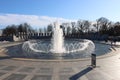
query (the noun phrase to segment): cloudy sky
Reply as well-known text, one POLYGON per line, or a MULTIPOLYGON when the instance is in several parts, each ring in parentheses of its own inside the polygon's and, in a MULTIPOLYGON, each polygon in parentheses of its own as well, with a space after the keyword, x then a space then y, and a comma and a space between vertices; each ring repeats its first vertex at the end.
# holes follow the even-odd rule
POLYGON ((7 25, 14 24, 18 24, 26 22, 30 24, 31 26, 35 28, 44 27, 48 25, 48 24, 53 22, 57 20, 58 20, 61 22, 66 22, 75 21, 79 19, 86 20, 94 21, 99 18, 101 17, 105 17, 112 21, 120 21, 120 4, 119 6, 120 0, 1 0, 0 3, 0 28, 4 28, 7 25))
POLYGON ((15 14, 0 14, 0 25, 3 27, 7 25, 11 25, 14 24, 18 25, 18 24, 27 22, 29 24, 33 27, 36 28, 42 27, 46 27, 47 25, 52 23, 58 20, 60 23, 67 22, 75 21, 77 20, 68 19, 57 17, 42 16, 34 15, 29 15, 15 14))

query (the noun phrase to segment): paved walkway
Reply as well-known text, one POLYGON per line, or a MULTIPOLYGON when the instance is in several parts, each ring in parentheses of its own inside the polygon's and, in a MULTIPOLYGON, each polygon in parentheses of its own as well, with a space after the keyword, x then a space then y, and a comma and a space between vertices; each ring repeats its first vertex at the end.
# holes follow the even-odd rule
POLYGON ((112 51, 111 53, 108 53, 113 55, 102 57, 101 56, 98 60, 97 58, 97 67, 93 69, 89 66, 91 64, 91 60, 90 59, 86 60, 68 61, 64 61, 60 60, 56 61, 39 61, 25 60, 21 60, 6 58, 1 58, 0 56, 0 80, 120 80, 120 48, 116 48, 116 51, 112 51))

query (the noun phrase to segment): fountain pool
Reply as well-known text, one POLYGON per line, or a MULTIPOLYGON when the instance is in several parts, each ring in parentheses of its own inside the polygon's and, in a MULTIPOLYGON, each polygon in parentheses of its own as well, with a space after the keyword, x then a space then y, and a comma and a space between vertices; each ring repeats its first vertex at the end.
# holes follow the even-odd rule
POLYGON ((27 41, 23 44, 22 48, 24 52, 24 54, 26 57, 30 57, 45 58, 64 58, 64 59, 68 58, 72 59, 70 58, 79 58, 83 56, 86 57, 90 56, 92 52, 93 54, 95 47, 95 46, 93 42, 89 40, 83 39, 85 40, 79 39, 74 39, 64 40, 62 28, 60 28, 60 24, 57 22, 55 22, 54 25, 53 31, 53 35, 51 40, 39 40, 27 41))

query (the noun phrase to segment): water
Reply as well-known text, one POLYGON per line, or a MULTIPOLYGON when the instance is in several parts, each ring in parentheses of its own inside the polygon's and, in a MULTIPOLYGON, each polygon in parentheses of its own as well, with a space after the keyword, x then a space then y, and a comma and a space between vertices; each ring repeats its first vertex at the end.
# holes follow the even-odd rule
POLYGON ((92 42, 88 40, 73 39, 71 40, 65 40, 64 43, 64 47, 65 51, 62 53, 55 53, 50 51, 54 48, 52 47, 53 45, 51 42, 51 40, 41 40, 35 41, 37 40, 31 41, 27 41, 23 44, 22 48, 24 52, 26 57, 31 57, 46 58, 56 58, 60 56, 66 59, 72 59, 84 57, 89 57, 94 50, 95 47, 92 42))
POLYGON ((63 31, 61 27, 60 29, 60 25, 57 21, 54 25, 55 25, 53 29, 52 43, 53 46, 50 47, 52 47, 51 52, 54 53, 64 53, 65 51, 64 45, 62 44, 64 44, 63 31))
MULTIPOLYGON (((60 57, 55 55, 60 53, 58 53, 54 54, 48 51, 51 49, 50 46, 47 46, 51 44, 51 40, 41 39, 43 40, 34 40, 30 41, 30 45, 36 43, 34 44, 38 43, 36 44, 38 45, 34 46, 35 47, 37 46, 38 50, 44 51, 46 52, 37 52, 32 50, 28 44, 25 44, 25 43, 28 43, 26 42, 25 41, 24 45, 25 46, 22 45, 24 48, 24 50, 22 47, 22 51, 21 49, 21 44, 19 45, 15 45, 17 46, 7 48, 8 52, 11 52, 9 53, 8 54, 8 55, 16 57, 28 58, 41 59, 60 59, 57 57, 60 57), (12 49, 12 53, 11 51, 12 49), (45 47, 47 48, 44 48, 45 47)), ((82 51, 73 52, 69 53, 63 53, 66 54, 62 56, 62 59, 76 59, 80 58, 91 57, 91 53, 88 52, 89 53, 85 53, 87 52, 86 50, 86 49, 82 51)), ((95 43, 95 48, 94 53, 98 56, 106 54, 108 54, 111 50, 110 51, 111 45, 103 44, 98 42, 96 43, 95 41, 94 45, 95 43)), ((74 46, 71 44, 73 44, 84 41, 85 40, 75 39, 68 39, 70 40, 65 40, 64 43, 67 44, 74 46)), ((73 48, 71 47, 69 46, 69 48, 73 48)), ((61 52, 60 54, 62 54, 61 52)))
POLYGON ((104 44, 100 43, 95 43, 95 47, 94 54, 95 52, 97 56, 103 55, 109 53, 111 50, 110 51, 111 45, 104 44))
POLYGON ((77 39, 68 40, 64 40, 63 33, 63 31, 61 27, 60 29, 60 25, 57 21, 54 25, 52 39, 47 41, 35 41, 37 40, 31 41, 27 41, 23 44, 22 48, 25 53, 26 57, 37 57, 42 58, 40 57, 45 58, 55 58, 59 57, 66 58, 79 58, 83 56, 86 57, 90 56, 92 52, 93 54, 95 47, 95 46, 93 42, 89 40, 83 39, 85 40, 79 40, 81 39, 75 40, 77 39))

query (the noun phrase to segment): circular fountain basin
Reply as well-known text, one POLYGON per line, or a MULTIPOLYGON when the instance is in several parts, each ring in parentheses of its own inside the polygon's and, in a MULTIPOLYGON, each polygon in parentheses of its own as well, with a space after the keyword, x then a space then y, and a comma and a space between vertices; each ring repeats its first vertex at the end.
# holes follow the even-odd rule
POLYGON ((22 48, 25 56, 28 57, 32 58, 47 59, 60 59, 58 58, 67 59, 75 59, 83 57, 87 57, 91 56, 91 53, 93 53, 95 48, 95 46, 93 42, 89 40, 73 39, 68 39, 70 40, 65 40, 64 43, 64 47, 63 45, 64 49, 63 47, 64 50, 59 52, 55 52, 55 50, 53 50, 53 46, 50 40, 37 40, 27 41, 23 44, 22 48))
MULTIPOLYGON (((20 59, 26 59, 30 60, 28 59, 32 60, 30 59, 41 60, 57 60, 55 59, 59 60, 57 59, 68 60, 72 60, 70 59, 74 60, 72 59, 78 60, 80 60, 83 59, 81 60, 85 59, 86 61, 86 57, 88 60, 91 56, 91 53, 84 55, 86 54, 80 54, 79 52, 74 54, 74 53, 69 54, 69 55, 66 53, 68 55, 64 56, 54 56, 58 53, 41 53, 39 52, 35 54, 32 53, 32 51, 27 52, 22 48, 23 46, 24 45, 20 43, 20 44, 13 45, 13 43, 9 44, 14 46, 9 46, 4 49, 8 52, 1 52, 8 56, 13 58, 20 59)), ((94 52, 97 56, 101 56, 101 57, 105 55, 109 55, 111 54, 107 54, 111 52, 111 45, 105 44, 98 42, 94 42, 95 46, 95 48, 94 52)), ((36 41, 36 40, 34 41, 30 41, 33 42, 44 42, 42 43, 48 42, 48 43, 51 41, 47 40, 42 40, 36 41)), ((72 40, 66 40, 66 42, 71 43, 71 41, 74 41, 72 40)), ((73 40, 76 41, 80 41, 75 39, 73 40)), ((60 54, 59 52, 58 54, 60 54)))

